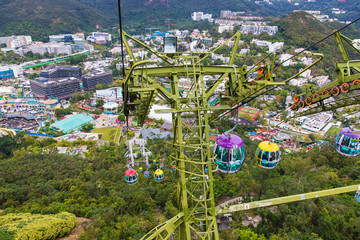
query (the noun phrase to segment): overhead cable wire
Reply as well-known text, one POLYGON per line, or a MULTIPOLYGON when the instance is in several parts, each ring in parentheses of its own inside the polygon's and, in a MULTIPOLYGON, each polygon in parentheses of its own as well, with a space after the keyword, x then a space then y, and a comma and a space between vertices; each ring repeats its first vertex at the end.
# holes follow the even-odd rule
POLYGON ((274 69, 279 66, 280 66, 284 63, 299 55, 305 51, 306 51, 311 48, 327 39, 336 33, 339 32, 344 29, 348 27, 353 24, 359 20, 360 20, 360 17, 358 18, 346 25, 335 31, 318 41, 312 44, 298 53, 287 59, 286 60, 275 65, 274 69))

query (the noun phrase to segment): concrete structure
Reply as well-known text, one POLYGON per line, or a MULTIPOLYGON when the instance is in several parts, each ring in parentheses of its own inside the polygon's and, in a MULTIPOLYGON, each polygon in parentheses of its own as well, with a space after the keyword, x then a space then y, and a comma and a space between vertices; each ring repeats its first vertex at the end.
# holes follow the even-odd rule
POLYGON ((31 36, 26 36, 22 35, 20 36, 2 37, 0 37, 0 44, 6 44, 8 48, 17 48, 29 45, 32 43, 32 39, 31 36))
POLYGON ((116 89, 105 89, 103 90, 96 90, 95 97, 97 99, 101 99, 107 101, 115 101, 119 98, 117 98, 117 93, 116 89))
POLYGON ((215 22, 215 24, 230 25, 242 25, 244 22, 241 20, 225 19, 216 19, 215 22))
POLYGON ((233 31, 234 27, 233 25, 220 25, 218 29, 218 32, 221 33, 225 31, 233 31))
POLYGON ((246 35, 251 32, 255 35, 259 35, 264 32, 268 33, 270 35, 275 35, 278 31, 278 27, 276 26, 263 26, 245 25, 246 24, 242 25, 240 30, 242 33, 242 34, 246 35))
POLYGON ((94 122, 92 117, 88 115, 84 114, 75 114, 77 115, 72 115, 63 120, 57 122, 50 125, 50 128, 54 130, 62 131, 64 133, 70 133, 68 132, 79 130, 84 124, 91 123, 93 124, 94 122))
POLYGON ((220 18, 228 18, 233 16, 233 13, 229 10, 222 10, 220 13, 220 18))
POLYGON ((32 51, 34 53, 38 53, 42 55, 47 52, 51 54, 59 55, 60 54, 65 54, 67 55, 72 54, 72 45, 68 44, 69 43, 65 44, 64 42, 53 42, 47 43, 37 42, 30 45, 27 48, 28 51, 32 51))
POLYGON ((49 41, 52 42, 68 42, 73 41, 73 39, 75 35, 71 34, 62 34, 58 35, 50 35, 49 37, 49 41))
POLYGON ((92 42, 100 44, 104 44, 112 39, 111 34, 104 32, 92 32, 91 35, 86 38, 86 40, 92 42))
POLYGON ((67 66, 59 67, 61 66, 56 66, 47 69, 40 73, 40 77, 30 81, 30 85, 32 94, 36 97, 45 99, 51 97, 61 99, 65 99, 70 98, 71 95, 81 90, 80 85, 80 79, 82 75, 82 71, 80 67, 74 66, 67 66))
POLYGON ((70 96, 77 92, 80 92, 80 82, 78 78, 73 77, 53 80, 47 78, 40 77, 30 81, 31 91, 32 93, 35 97, 45 99, 49 97, 54 97, 60 99, 66 99, 70 98, 70 96))
POLYGON ((4 80, 13 78, 15 77, 14 72, 11 68, 7 67, 0 67, 0 80, 4 80))
POLYGON ((150 128, 141 130, 140 133, 143 139, 151 139, 158 138, 162 139, 170 137, 174 136, 173 135, 173 133, 168 131, 162 132, 161 133, 160 129, 153 129, 151 126, 150 128))
POLYGON ((99 84, 104 84, 109 85, 113 83, 112 71, 107 70, 103 69, 96 69, 89 74, 83 75, 82 78, 82 82, 83 86, 87 92, 88 91, 93 90, 96 85, 99 84))
POLYGON ((202 12, 194 12, 191 14, 191 18, 195 21, 206 20, 210 22, 211 20, 212 22, 212 14, 205 13, 205 14, 202 12))
POLYGON ((310 115, 311 116, 297 118, 296 120, 300 122, 302 128, 308 130, 315 132, 318 132, 325 127, 328 122, 333 118, 333 113, 331 112, 323 112, 318 114, 310 115))
POLYGON ((54 66, 56 67, 52 67, 48 68, 40 73, 40 77, 53 79, 60 78, 73 77, 77 78, 81 78, 82 74, 82 71, 80 67, 74 66, 54 66))
POLYGON ((284 42, 278 42, 272 43, 268 41, 255 39, 252 39, 251 43, 252 43, 258 46, 263 47, 268 47, 269 50, 266 52, 274 52, 278 51, 282 49, 284 45, 284 42))
POLYGON ((17 93, 15 88, 13 87, 0 87, 0 96, 9 95, 9 94, 12 95, 16 95, 16 93, 17 93))

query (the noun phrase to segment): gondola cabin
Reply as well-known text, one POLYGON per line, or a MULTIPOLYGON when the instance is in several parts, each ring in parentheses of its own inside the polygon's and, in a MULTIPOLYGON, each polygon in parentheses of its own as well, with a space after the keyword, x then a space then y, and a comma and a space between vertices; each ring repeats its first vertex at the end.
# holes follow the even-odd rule
POLYGON ((163 180, 164 176, 164 174, 162 170, 158 169, 157 169, 154 174, 155 181, 158 181, 159 182, 163 180))
POLYGON ((133 169, 129 168, 125 173, 125 181, 130 185, 132 185, 136 183, 138 179, 138 175, 136 171, 133 169))
POLYGON ((279 146, 275 143, 273 143, 269 141, 264 141, 259 144, 255 154, 255 158, 257 159, 258 165, 262 168, 266 169, 270 169, 274 168, 278 164, 281 159, 280 158, 280 153, 279 146))
POLYGON ((358 202, 360 202, 360 190, 358 190, 355 195, 355 200, 358 202))
POLYGON ((239 137, 235 135, 231 134, 227 136, 223 134, 216 139, 216 144, 213 149, 213 153, 215 154, 215 163, 218 167, 218 171, 225 173, 234 173, 238 171, 242 166, 245 159, 245 153, 244 144, 243 140, 239 137))
POLYGON ((360 130, 353 128, 354 129, 348 128, 342 128, 336 139, 336 151, 345 156, 356 156, 360 154, 360 143, 359 145, 360 137, 360 130))
POLYGON ((141 166, 139 169, 139 172, 143 172, 143 168, 141 166))
POLYGON ((144 177, 147 178, 149 178, 150 174, 149 171, 145 171, 144 173, 144 177))

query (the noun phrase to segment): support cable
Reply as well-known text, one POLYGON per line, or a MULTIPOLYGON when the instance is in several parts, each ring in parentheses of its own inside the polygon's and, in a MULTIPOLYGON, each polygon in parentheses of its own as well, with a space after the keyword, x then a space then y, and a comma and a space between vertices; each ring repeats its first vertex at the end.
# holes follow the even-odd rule
POLYGON ((336 33, 339 32, 344 29, 353 24, 359 20, 360 20, 360 17, 358 18, 346 25, 335 31, 318 41, 312 44, 298 53, 287 59, 286 60, 275 65, 274 69, 279 66, 280 66, 284 63, 299 55, 305 51, 307 51, 309 49, 322 42, 336 33))

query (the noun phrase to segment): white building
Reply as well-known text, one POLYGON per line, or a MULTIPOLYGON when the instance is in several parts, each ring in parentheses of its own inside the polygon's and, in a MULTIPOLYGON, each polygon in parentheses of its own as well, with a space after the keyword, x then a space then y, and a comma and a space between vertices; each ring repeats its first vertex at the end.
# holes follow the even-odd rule
POLYGON ((13 87, 0 87, 0 96, 9 95, 7 94, 15 95, 17 94, 16 89, 13 87))
POLYGON ((303 86, 308 83, 308 80, 305 78, 299 78, 297 79, 292 79, 289 81, 289 85, 298 86, 303 86))
POLYGON ((323 113, 314 114, 307 117, 305 117, 301 119, 302 123, 301 127, 304 129, 309 130, 314 132, 318 132, 325 127, 328 122, 333 119, 333 113, 331 112, 321 112, 323 113))
POLYGON ((239 54, 243 55, 247 55, 250 51, 250 49, 241 49, 239 53, 239 54))
POLYGON ((202 12, 193 12, 191 15, 192 20, 197 21, 206 20, 210 22, 211 20, 212 22, 212 14, 206 13, 205 14, 202 12))
POLYGON ((285 53, 287 54, 282 54, 280 55, 280 59, 279 59, 283 66, 288 66, 298 64, 294 62, 293 63, 292 59, 289 59, 294 56, 290 54, 285 53))
POLYGON ((233 13, 231 11, 227 10, 222 10, 220 13, 220 18, 226 18, 234 16, 233 15, 233 13))
POLYGON ((32 39, 31 36, 28 36, 23 35, 19 36, 3 37, 0 37, 0 44, 6 44, 8 48, 17 48, 29 45, 32 43, 32 39))
POLYGON ((278 51, 282 49, 284 46, 284 42, 274 42, 276 43, 272 43, 268 46, 269 48, 268 52, 271 53, 269 52, 273 52, 273 53, 278 51))
POLYGON ((112 40, 111 34, 104 32, 92 32, 91 35, 86 38, 86 40, 92 42, 100 44, 103 44, 107 42, 112 40))
POLYGON ((54 42, 46 43, 38 42, 34 42, 33 44, 27 47, 28 50, 33 52, 34 53, 38 53, 42 55, 47 52, 51 54, 60 55, 58 54, 63 54, 67 55, 72 54, 72 47, 70 44, 66 44, 63 42, 57 42, 59 43, 54 42))
POLYGON ((245 25, 242 25, 240 30, 242 33, 242 34, 246 35, 251 32, 255 35, 259 35, 264 32, 268 33, 270 35, 275 35, 278 31, 278 26, 261 26, 249 25, 243 24, 245 25))
POLYGON ((284 42, 278 42, 272 43, 268 41, 261 40, 255 39, 254 38, 251 42, 258 46, 263 47, 268 47, 269 51, 268 49, 269 54, 270 52, 274 52, 278 51, 282 49, 284 45, 284 42))
POLYGON ((221 33, 225 31, 233 31, 234 27, 233 25, 220 25, 218 29, 218 32, 221 33))
POLYGON ((316 77, 314 79, 320 87, 323 87, 329 84, 330 82, 331 84, 331 79, 330 81, 329 76, 325 76, 324 75, 316 77))

